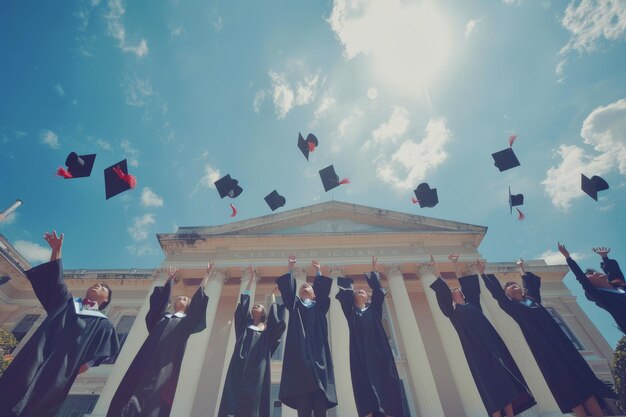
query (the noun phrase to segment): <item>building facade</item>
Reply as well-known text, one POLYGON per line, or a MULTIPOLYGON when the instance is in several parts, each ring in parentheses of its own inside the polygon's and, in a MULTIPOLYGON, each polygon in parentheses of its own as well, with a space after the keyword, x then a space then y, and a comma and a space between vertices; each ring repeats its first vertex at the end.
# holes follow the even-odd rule
MULTIPOLYGON (((297 256, 296 280, 304 282, 315 277, 310 265, 313 258, 322 263, 324 275, 353 277, 356 287, 367 287, 362 273, 370 271, 371 256, 376 256, 388 291, 384 311, 384 322, 402 381, 404 404, 408 415, 416 417, 453 416, 484 416, 486 412, 474 385, 457 336, 449 321, 442 315, 429 285, 437 278, 426 263, 432 253, 444 279, 453 287, 457 280, 447 257, 449 253, 460 253, 459 262, 468 264, 480 257, 479 246, 486 232, 485 227, 332 201, 261 217, 213 227, 181 227, 174 233, 156 235, 164 254, 164 262, 155 270, 66 270, 65 278, 73 294, 82 294, 95 279, 111 285, 115 295, 108 313, 124 343, 120 355, 109 363, 89 370, 78 378, 60 416, 104 416, 116 388, 147 334, 144 320, 152 287, 163 283, 168 266, 179 268, 179 278, 174 287, 174 297, 183 294, 192 297, 204 275, 208 261, 214 261, 216 265, 205 288, 208 295, 207 329, 189 339, 171 416, 216 416, 225 375, 235 342, 232 317, 241 291, 251 279, 254 303, 268 303, 277 278, 287 271, 287 257, 292 254, 297 256)), ((614 352, 580 308, 562 280, 568 270, 567 266, 547 266, 543 260, 527 261, 527 269, 542 277, 542 298, 545 305, 600 378, 612 382, 609 364, 614 352)), ((0 287, 0 325, 21 339, 16 354, 45 316, 23 274, 31 266, 5 240, 0 239, 0 274, 13 278, 0 287)), ((538 403, 526 416, 562 416, 516 324, 503 313, 484 287, 481 297, 483 309, 510 349, 538 403)), ((338 302, 332 300, 329 316, 329 331, 339 404, 329 415, 341 417, 356 416, 350 378, 347 324, 338 302)), ((487 271, 495 274, 501 282, 520 279, 514 262, 495 263, 487 263, 487 271)), ((282 343, 272 360, 272 396, 277 399, 284 345, 282 343)), ((273 417, 296 417, 296 412, 274 401, 273 417)), ((336 279, 330 297, 337 292, 336 279)))

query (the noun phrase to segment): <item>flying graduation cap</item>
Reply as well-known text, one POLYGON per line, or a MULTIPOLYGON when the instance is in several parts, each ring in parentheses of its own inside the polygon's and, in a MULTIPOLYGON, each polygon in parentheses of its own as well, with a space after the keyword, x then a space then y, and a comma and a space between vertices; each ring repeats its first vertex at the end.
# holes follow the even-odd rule
POLYGON ((58 168, 56 173, 59 177, 63 177, 65 179, 81 178, 90 176, 93 168, 96 157, 96 154, 79 155, 75 152, 71 152, 67 157, 65 163, 67 169, 60 167, 58 168))
POLYGON ((275 190, 274 190, 264 198, 266 202, 272 211, 275 211, 277 208, 282 207, 285 205, 286 201, 285 197, 281 195, 275 190))
POLYGON ((507 170, 521 165, 515 154, 512 149, 513 143, 517 140, 518 136, 514 134, 509 137, 509 147, 501 151, 492 154, 494 161, 494 165, 502 172, 507 170))
POLYGON ((242 193, 243 189, 238 185, 238 181, 232 178, 231 178, 230 174, 228 174, 216 181, 214 183, 219 194, 222 199, 226 197, 235 198, 239 196, 242 193))
POLYGON ((6 283, 11 280, 11 277, 7 276, 4 276, 0 277, 0 285, 2 285, 6 283))
POLYGON ((609 189, 608 183, 602 178, 598 176, 592 176, 590 179, 583 174, 581 174, 581 189, 588 195, 596 201, 597 201, 597 195, 599 191, 603 191, 609 189))
POLYGON ((430 208, 435 207, 438 203, 438 196, 436 188, 432 188, 426 183, 420 183, 414 191, 415 195, 415 199, 413 199, 414 204, 419 203, 421 209, 425 207, 430 208))
POLYGON ((127 160, 125 159, 109 167, 104 170, 105 186, 105 191, 107 200, 125 191, 135 188, 137 184, 136 177, 128 173, 127 160))
POLYGON ((298 139, 298 147, 306 159, 309 160, 309 153, 314 152, 319 143, 317 138, 314 134, 310 133, 307 136, 306 141, 299 132, 298 139))
MULTIPOLYGON (((509 200, 510 213, 512 214, 513 207, 519 206, 523 205, 524 201, 524 197, 523 194, 511 194, 511 190, 509 186, 509 200)), ((518 220, 522 221, 525 217, 525 216, 520 210, 516 208, 518 212, 518 220)))
POLYGON ((340 180, 339 179, 335 172, 334 166, 331 165, 319 171, 320 176, 325 190, 327 192, 341 185, 350 183, 350 180, 347 178, 340 180))

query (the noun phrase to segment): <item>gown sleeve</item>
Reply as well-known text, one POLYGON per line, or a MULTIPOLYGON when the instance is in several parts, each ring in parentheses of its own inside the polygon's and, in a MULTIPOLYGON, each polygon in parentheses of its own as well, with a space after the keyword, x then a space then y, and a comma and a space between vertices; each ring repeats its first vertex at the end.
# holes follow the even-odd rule
POLYGON ((480 300, 480 286, 479 282, 478 275, 470 275, 459 278, 459 282, 466 302, 482 311, 480 300))
POLYGON ((574 274, 577 280, 581 285, 585 291, 586 298, 596 303, 596 299, 595 295, 597 290, 591 283, 588 279, 586 275, 572 258, 568 257, 566 260, 568 265, 570 269, 574 274))
POLYGON ((437 300, 440 308, 442 312, 446 317, 450 318, 452 315, 454 309, 453 305, 452 296, 450 290, 448 286, 442 278, 437 278, 430 286, 431 289, 435 291, 437 300))
POLYGON ((533 299, 537 304, 541 304, 541 294, 540 290, 541 284, 541 278, 531 272, 526 272, 522 277, 524 288, 526 291, 526 295, 533 299))
POLYGON ((237 338, 244 332, 248 319, 250 308, 250 295, 245 293, 240 295, 240 301, 237 306, 234 316, 235 330, 237 338))
POLYGON ((316 276, 313 285, 313 289, 315 293, 315 298, 317 306, 322 314, 326 314, 330 307, 330 292, 332 284, 332 279, 328 277, 324 276, 320 274, 316 276))
POLYGON ((504 290, 497 279, 494 274, 482 274, 482 278, 484 282, 487 289, 498 303, 501 309, 505 311, 507 314, 512 315, 512 302, 506 295, 504 290))
POLYGON ((151 332, 154 327, 165 313, 169 305, 172 287, 173 285, 173 279, 168 279, 164 285, 155 287, 153 292, 150 297, 150 307, 145 319, 148 332, 151 332))
POLYGON ((183 319, 187 327, 190 334, 197 333, 205 329, 206 327, 206 311, 209 298, 205 293, 203 288, 199 287, 193 297, 187 310, 186 315, 183 319))
POLYGON ((619 280, 624 281, 624 276, 620 268, 619 264, 616 260, 606 257, 601 258, 603 259, 601 267, 605 273, 608 277, 609 283, 615 280, 619 280))
POLYGON ((114 357, 119 354, 120 348, 119 340, 113 324, 109 320, 103 321, 99 331, 95 336, 92 341, 96 346, 94 352, 86 362, 88 363, 89 367, 96 367, 103 363, 107 358, 114 357))
POLYGON ((36 295, 48 315, 53 312, 62 305, 64 305, 72 296, 68 290, 63 278, 63 269, 61 259, 45 263, 33 268, 26 272, 26 276, 29 280, 36 295))
POLYGON ((270 307, 267 320, 267 330, 271 348, 270 355, 273 355, 280 345, 282 336, 286 328, 285 319, 285 313, 286 309, 284 304, 272 304, 270 307))
POLYGON ((370 273, 365 275, 366 280, 372 291, 372 297, 371 301, 370 308, 374 308, 374 310, 380 319, 382 319, 382 312, 384 301, 386 294, 386 290, 382 286, 380 282, 380 275, 377 271, 373 271, 370 273))
POLYGON ((277 285, 281 293, 281 297, 284 303, 285 307, 288 311, 292 311, 294 308, 296 300, 296 283, 295 278, 291 272, 290 272, 280 277, 276 280, 277 285))
POLYGON ((354 291, 351 289, 346 289, 339 286, 339 290, 335 297, 340 303, 344 315, 349 322, 350 320, 351 314, 354 303, 354 291))

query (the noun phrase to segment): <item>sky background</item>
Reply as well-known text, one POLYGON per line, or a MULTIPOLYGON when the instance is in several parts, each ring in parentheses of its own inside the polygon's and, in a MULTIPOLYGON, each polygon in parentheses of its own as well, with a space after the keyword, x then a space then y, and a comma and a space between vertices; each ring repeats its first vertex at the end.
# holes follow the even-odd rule
MULTIPOLYGON (((625 1, 489 0, 467 2, 378 0, 328 1, 149 1, 97 0, 35 3, 0 0, 0 162, 4 171, 0 186, 0 205, 3 209, 19 197, 25 204, 0 225, 0 230, 32 264, 48 260, 42 233, 53 228, 66 234, 64 253, 65 268, 152 268, 163 260, 155 234, 175 231, 178 226, 209 226, 270 214, 263 197, 276 188, 288 201, 283 210, 336 200, 490 227, 479 251, 489 261, 545 258, 548 263, 564 263, 556 250, 557 241, 564 242, 583 267, 600 265, 590 247, 608 245, 616 259, 626 262, 626 225, 624 215, 626 172, 626 7, 625 1), (102 170, 126 157, 139 185, 134 189, 105 202, 102 170), (63 180, 53 174, 71 151, 98 154, 91 179, 63 180), (227 200, 220 200, 212 182, 229 172, 245 190, 234 202, 239 212, 232 220, 227 200), (519 137, 513 148, 523 165, 500 174, 490 154, 507 147, 511 133, 519 137), (612 187, 595 202, 580 191, 580 174, 603 176, 612 187), (412 190, 423 181, 438 189, 440 204, 425 210, 411 203, 412 190), (352 183, 325 194, 317 171, 331 164, 352 183), (320 144, 307 163, 296 146, 298 132, 317 134, 320 144), (524 222, 509 214, 508 187, 525 196, 524 222)), ((579 301, 613 346, 619 337, 609 315, 579 297, 579 301)), ((570 274, 565 282, 580 296, 580 291, 570 274)))

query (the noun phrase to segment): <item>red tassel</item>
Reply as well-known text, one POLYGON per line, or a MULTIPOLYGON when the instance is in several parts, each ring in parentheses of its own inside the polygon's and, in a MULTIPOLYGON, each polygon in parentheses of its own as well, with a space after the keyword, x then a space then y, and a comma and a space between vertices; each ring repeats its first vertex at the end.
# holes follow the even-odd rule
POLYGON ((316 145, 312 142, 308 142, 309 153, 310 152, 314 152, 316 148, 316 145))
POLYGON ((57 169, 56 174, 57 176, 62 177, 65 179, 69 179, 73 178, 72 174, 70 173, 65 169, 61 167, 57 169))
POLYGON ((237 210, 233 205, 231 202, 230 206, 232 210, 232 212, 230 216, 231 218, 236 216, 237 214, 237 210))
POLYGON ((521 221, 525 219, 525 215, 518 209, 516 207, 516 209, 518 212, 518 220, 520 220, 521 221))
POLYGON ((349 178, 344 178, 343 180, 339 181, 339 184, 343 185, 345 184, 349 184, 350 182, 349 178))
POLYGON ((415 198, 416 197, 411 197, 411 200, 413 204, 416 204, 420 201, 415 198))
POLYGON ((113 167, 113 171, 117 174, 119 178, 127 183, 130 187, 132 190, 137 185, 137 181, 135 176, 129 174, 125 174, 118 165, 117 167, 113 167))
POLYGON ((516 134, 512 134, 509 138, 509 147, 512 147, 513 143, 517 140, 518 136, 516 134))

